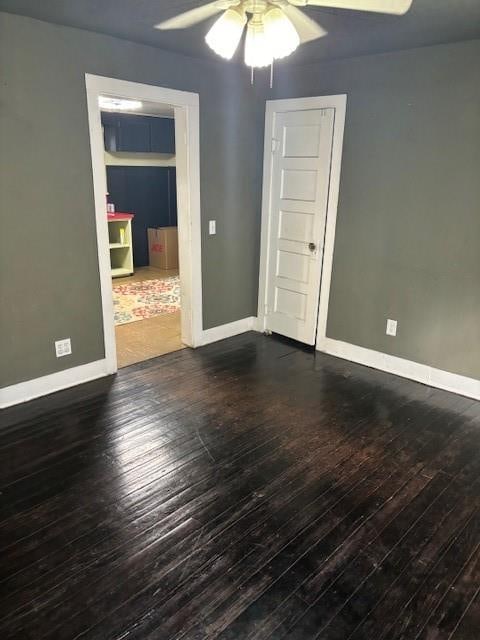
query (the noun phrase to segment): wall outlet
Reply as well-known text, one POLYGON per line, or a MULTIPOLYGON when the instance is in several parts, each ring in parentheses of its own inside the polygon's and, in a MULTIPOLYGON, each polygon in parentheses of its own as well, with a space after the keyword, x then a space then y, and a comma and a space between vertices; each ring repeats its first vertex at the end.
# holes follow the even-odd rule
POLYGON ((397 320, 387 319, 386 334, 387 335, 395 337, 397 333, 397 320))
POLYGON ((55 341, 55 349, 57 358, 72 354, 71 343, 70 338, 55 341))
POLYGON ((216 221, 214 220, 210 220, 209 223, 209 235, 215 235, 216 233, 216 221))

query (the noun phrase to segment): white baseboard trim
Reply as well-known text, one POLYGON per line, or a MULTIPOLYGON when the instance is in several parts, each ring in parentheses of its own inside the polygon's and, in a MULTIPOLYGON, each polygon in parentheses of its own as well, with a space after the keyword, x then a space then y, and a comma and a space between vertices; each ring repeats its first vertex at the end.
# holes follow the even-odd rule
MULTIPOLYGON (((79 366, 0 389, 0 408, 4 408, 21 403, 71 387, 112 374, 105 358, 94 362, 79 366)), ((252 330, 256 322, 256 317, 249 317, 234 322, 202 331, 199 341, 195 346, 202 346, 252 330)))
POLYGON ((243 319, 208 329, 203 331, 198 342, 195 346, 202 346, 247 332, 253 330, 256 322, 256 317, 248 317, 243 319))
POLYGON ((78 366, 31 380, 6 387, 0 389, 0 408, 4 408, 21 403, 46 395, 102 377, 109 375, 110 373, 107 366, 107 360, 103 359, 86 364, 78 366))
POLYGON ((437 388, 475 399, 480 401, 480 380, 474 379, 445 371, 387 354, 329 338, 322 338, 317 344, 317 349, 328 354, 403 377, 437 388))

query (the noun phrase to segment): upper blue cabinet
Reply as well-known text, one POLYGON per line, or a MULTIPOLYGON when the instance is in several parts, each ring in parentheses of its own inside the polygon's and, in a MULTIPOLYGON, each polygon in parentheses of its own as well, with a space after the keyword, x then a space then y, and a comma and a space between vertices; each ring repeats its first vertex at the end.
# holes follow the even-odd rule
POLYGON ((150 126, 149 119, 139 116, 128 116, 125 118, 120 118, 117 135, 117 151, 130 152, 151 152, 150 139, 150 126))
POLYGON ((169 118, 142 116, 130 114, 121 114, 102 112, 102 122, 104 129, 105 149, 110 152, 129 152, 152 153, 175 154, 175 135, 174 118, 169 118))
POLYGON ((150 119, 150 144, 151 152, 158 153, 175 153, 175 135, 174 118, 167 118, 155 117, 150 119))

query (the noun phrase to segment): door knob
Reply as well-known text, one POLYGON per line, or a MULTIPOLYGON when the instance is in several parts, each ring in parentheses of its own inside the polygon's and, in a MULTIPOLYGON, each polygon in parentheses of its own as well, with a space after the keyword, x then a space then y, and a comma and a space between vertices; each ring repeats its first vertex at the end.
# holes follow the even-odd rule
POLYGON ((308 246, 310 251, 313 252, 316 250, 316 244, 314 242, 310 242, 308 246))

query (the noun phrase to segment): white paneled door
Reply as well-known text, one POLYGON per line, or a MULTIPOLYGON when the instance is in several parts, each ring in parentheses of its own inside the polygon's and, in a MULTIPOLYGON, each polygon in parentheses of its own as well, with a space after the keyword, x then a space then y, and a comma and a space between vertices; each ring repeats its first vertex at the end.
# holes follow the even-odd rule
POLYGON ((275 112, 273 130, 271 171, 268 197, 270 213, 269 218, 265 300, 265 329, 284 335, 310 345, 315 344, 328 197, 335 112, 334 108, 275 112))

